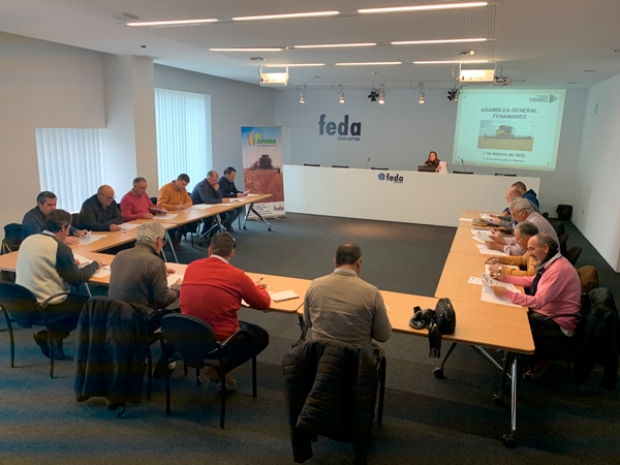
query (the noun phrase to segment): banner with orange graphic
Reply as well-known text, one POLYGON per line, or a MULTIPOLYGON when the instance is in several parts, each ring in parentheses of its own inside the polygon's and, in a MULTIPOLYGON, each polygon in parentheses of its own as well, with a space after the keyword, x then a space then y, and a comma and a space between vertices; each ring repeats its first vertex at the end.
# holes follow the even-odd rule
POLYGON ((251 127, 243 126, 241 130, 242 149, 245 189, 257 194, 272 194, 271 201, 255 205, 254 207, 260 215, 268 217, 285 216, 282 165, 282 127, 251 127))

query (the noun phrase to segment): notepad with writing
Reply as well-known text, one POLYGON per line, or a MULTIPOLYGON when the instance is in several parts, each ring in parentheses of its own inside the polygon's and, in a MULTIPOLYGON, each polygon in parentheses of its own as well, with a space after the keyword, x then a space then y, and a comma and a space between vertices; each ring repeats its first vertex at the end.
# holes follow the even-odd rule
POLYGON ((270 293, 271 300, 275 302, 280 302, 295 299, 300 297, 297 294, 291 290, 287 290, 285 291, 270 293))

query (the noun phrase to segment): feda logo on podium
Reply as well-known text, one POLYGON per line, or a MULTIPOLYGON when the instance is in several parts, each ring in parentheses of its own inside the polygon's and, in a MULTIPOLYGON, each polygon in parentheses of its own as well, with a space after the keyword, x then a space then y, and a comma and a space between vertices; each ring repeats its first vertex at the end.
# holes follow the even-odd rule
POLYGON ((349 126, 349 115, 344 115, 344 121, 338 123, 332 122, 325 122, 326 114, 321 114, 319 120, 319 135, 324 135, 325 133, 330 136, 338 134, 337 141, 361 141, 361 122, 352 122, 349 126))
POLYGON ((391 175, 388 173, 379 173, 377 178, 381 181, 388 181, 396 183, 403 183, 403 176, 399 176, 399 174, 391 175))

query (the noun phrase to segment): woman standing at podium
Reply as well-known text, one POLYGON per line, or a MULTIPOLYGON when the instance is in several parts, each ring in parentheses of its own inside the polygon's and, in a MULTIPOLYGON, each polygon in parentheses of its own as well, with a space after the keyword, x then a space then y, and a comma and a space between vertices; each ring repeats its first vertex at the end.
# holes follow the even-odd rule
POLYGON ((435 151, 431 151, 429 154, 428 158, 423 165, 436 168, 440 165, 439 164, 440 160, 439 160, 435 151))

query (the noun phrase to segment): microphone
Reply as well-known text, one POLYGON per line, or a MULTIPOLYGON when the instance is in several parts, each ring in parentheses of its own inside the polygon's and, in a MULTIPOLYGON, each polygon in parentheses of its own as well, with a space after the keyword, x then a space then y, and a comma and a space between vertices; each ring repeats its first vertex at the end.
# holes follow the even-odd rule
POLYGON ((370 160, 370 156, 367 161, 367 163, 365 167, 366 170, 368 167, 369 162, 370 160))

